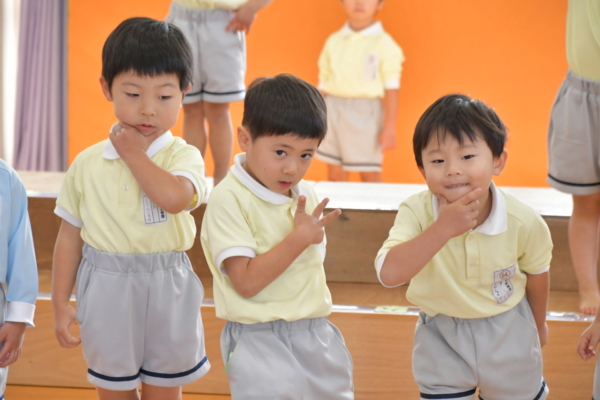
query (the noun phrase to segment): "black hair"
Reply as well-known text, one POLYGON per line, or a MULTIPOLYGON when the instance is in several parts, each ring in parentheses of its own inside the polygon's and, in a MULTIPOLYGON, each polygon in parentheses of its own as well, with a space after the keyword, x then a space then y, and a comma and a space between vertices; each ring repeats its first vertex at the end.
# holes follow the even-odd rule
POLYGON ((154 76, 173 73, 178 76, 181 90, 185 91, 192 79, 192 53, 189 45, 180 29, 170 23, 142 17, 125 19, 108 37, 102 49, 102 76, 106 81, 110 90, 116 76, 122 73, 132 71, 142 76, 154 76))
POLYGON ((249 130, 252 140, 262 136, 269 136, 291 134, 303 138, 319 139, 319 144, 327 132, 327 117, 326 106, 322 95, 316 88, 307 82, 292 75, 286 74, 281 74, 271 78, 259 78, 253 81, 249 87, 245 98, 242 125, 249 130))
POLYGON ((417 123, 413 138, 413 149, 418 167, 423 167, 422 156, 422 151, 434 137, 441 142, 449 135, 458 141, 461 146, 464 142, 465 136, 472 141, 476 141, 479 134, 484 138, 494 157, 501 157, 507 138, 507 131, 506 127, 494 110, 481 101, 472 99, 464 94, 449 94, 438 99, 426 110, 417 123))

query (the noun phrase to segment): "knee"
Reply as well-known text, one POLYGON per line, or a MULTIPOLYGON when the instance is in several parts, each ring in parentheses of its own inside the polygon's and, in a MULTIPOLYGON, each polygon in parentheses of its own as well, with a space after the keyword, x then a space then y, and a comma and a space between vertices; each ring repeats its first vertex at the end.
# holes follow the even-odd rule
POLYGON ((590 195, 582 196, 573 196, 573 214, 584 214, 591 217, 595 216, 600 218, 600 193, 590 195))
POLYGON ((212 103, 206 102, 204 107, 206 115, 208 119, 217 118, 221 118, 225 117, 229 118, 229 103, 212 103))
POLYGON ((204 108, 203 103, 204 102, 200 101, 199 102, 188 104, 183 104, 183 111, 185 116, 198 116, 203 118, 204 116, 204 108))

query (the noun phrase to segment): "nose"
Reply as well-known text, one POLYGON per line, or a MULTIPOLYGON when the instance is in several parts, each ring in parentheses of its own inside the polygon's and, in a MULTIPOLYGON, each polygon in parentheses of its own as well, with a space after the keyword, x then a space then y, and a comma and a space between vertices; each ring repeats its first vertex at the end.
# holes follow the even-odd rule
POLYGON ((291 159, 288 159, 286 163, 284 164, 283 173, 288 175, 292 175, 292 176, 297 174, 298 170, 296 161, 291 159))
POLYGON ((155 114, 155 108, 154 101, 151 99, 145 99, 144 101, 143 99, 141 106, 140 113, 145 116, 154 116, 155 114))
POLYGON ((460 163, 453 161, 448 160, 447 162, 446 160, 446 172, 445 170, 446 176, 462 175, 462 172, 460 167, 460 163))

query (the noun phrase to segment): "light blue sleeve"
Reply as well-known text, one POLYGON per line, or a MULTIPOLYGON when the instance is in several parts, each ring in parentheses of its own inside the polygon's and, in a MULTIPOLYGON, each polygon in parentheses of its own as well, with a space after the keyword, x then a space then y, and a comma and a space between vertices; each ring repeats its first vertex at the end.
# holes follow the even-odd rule
POLYGON ((10 174, 10 204, 8 208, 10 213, 7 217, 10 221, 8 236, 8 250, 6 283, 7 287, 7 302, 21 302, 35 305, 38 291, 38 279, 36 259, 27 205, 28 205, 26 191, 16 172, 12 170, 10 174))

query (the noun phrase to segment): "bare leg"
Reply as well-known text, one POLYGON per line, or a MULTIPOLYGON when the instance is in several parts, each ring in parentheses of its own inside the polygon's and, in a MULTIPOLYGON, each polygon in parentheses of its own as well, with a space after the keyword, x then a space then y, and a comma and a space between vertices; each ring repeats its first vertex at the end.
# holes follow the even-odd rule
POLYGON ((229 103, 213 103, 205 102, 204 112, 210 128, 209 141, 214 163, 214 174, 213 172, 214 185, 217 185, 226 175, 231 164, 233 148, 233 129, 229 111, 229 103))
POLYGON ((595 314, 600 303, 600 291, 598 286, 597 273, 598 254, 600 227, 600 193, 590 195, 582 196, 573 195, 573 212, 569 222, 569 242, 571 255, 579 286, 580 300, 580 312, 587 314, 595 314))
POLYGON ((97 387, 96 387, 98 398, 100 400, 140 400, 139 394, 137 389, 126 391, 119 391, 109 390, 97 387))
POLYGON ((142 383, 142 400, 182 400, 182 394, 181 387, 163 387, 155 386, 144 383, 142 383))
POLYGON ((349 177, 349 173, 346 171, 344 171, 342 167, 337 165, 328 164, 328 180, 331 181, 348 181, 349 177))
POLYGON ((187 143, 194 146, 200 150, 203 158, 205 157, 206 151, 207 135, 205 125, 204 101, 199 101, 199 102, 183 105, 184 120, 183 121, 183 136, 187 143))
POLYGON ((360 177, 362 182, 381 182, 382 180, 381 176, 381 172, 360 172, 360 177))

